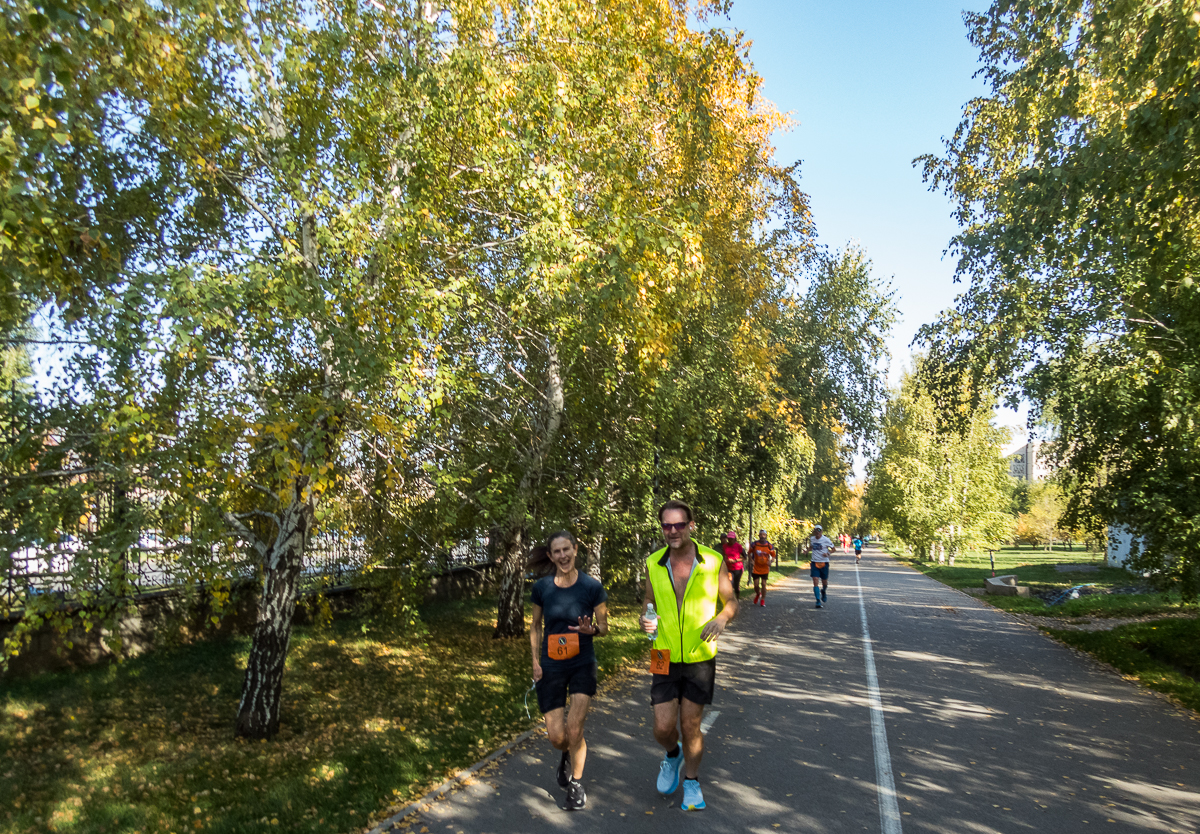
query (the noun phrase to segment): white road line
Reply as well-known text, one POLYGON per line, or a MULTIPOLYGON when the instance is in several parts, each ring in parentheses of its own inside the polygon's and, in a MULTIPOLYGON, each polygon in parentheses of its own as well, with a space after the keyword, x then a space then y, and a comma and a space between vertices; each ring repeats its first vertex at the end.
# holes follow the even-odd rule
POLYGON ((702 720, 701 727, 702 734, 707 734, 721 713, 719 710, 711 710, 706 713, 702 720))
POLYGON ((901 834, 902 830, 886 733, 885 723, 865 605, 858 564, 855 568, 860 608, 869 705, 871 712, 871 723, 874 752, 881 827, 882 834, 901 834))

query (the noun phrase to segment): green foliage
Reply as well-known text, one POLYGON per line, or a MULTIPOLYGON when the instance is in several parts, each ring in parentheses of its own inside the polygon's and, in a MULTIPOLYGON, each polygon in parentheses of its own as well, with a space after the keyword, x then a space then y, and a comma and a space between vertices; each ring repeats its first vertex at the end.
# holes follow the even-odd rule
POLYGON ((880 422, 887 395, 885 369, 887 354, 884 340, 896 316, 891 287, 871 275, 871 264, 862 248, 853 245, 837 253, 822 253, 817 256, 809 289, 786 308, 778 340, 785 351, 779 363, 779 384, 787 393, 814 444, 813 465, 792 498, 791 511, 798 517, 829 522, 844 512, 851 497, 846 486, 854 453, 874 448, 880 436, 880 422))
POLYGON ((963 232, 953 240, 970 286, 951 311, 921 332, 945 381, 970 375, 981 393, 1001 388, 1013 397, 1026 395, 1056 432, 1055 454, 1072 524, 1093 527, 1095 519, 1125 525, 1137 532, 1143 545, 1134 564, 1192 595, 1200 593, 1200 379, 1200 240, 1195 219, 1200 187, 1193 161, 1200 157, 1200 102, 1195 93, 1200 47, 1200 22, 1195 1, 1086 3, 1081 0, 1054 0, 1048 3, 997 2, 985 13, 967 15, 971 39, 980 49, 990 93, 972 102, 943 159, 924 157, 926 177, 955 197, 963 232))
POLYGON ((1009 511, 1015 517, 1028 512, 1032 505, 1032 500, 1028 481, 1017 479, 1010 479, 1010 494, 1009 511))
POLYGON ((1066 538, 1061 522, 1063 517, 1064 503, 1060 490, 1055 483, 1042 482, 1036 484, 1027 492, 1029 504, 1028 509, 1017 517, 1015 534, 1017 542, 1025 544, 1040 544, 1049 548, 1055 539, 1066 538))
MULTIPOLYGON (((787 523, 795 496, 813 481, 814 452, 822 443, 830 462, 821 483, 844 481, 848 433, 870 435, 884 334, 894 318, 889 294, 870 276, 869 263, 857 249, 835 257, 813 253, 809 207, 792 168, 779 168, 771 158, 770 131, 784 123, 760 96, 761 82, 742 53, 745 46, 722 30, 692 31, 676 8, 628 6, 598 15, 547 7, 538 27, 565 34, 528 47, 556 68, 553 150, 556 202, 513 214, 508 190, 495 195, 493 212, 511 215, 514 229, 539 216, 538 233, 509 250, 493 248, 479 277, 480 302, 443 334, 458 382, 421 439, 438 465, 425 472, 435 499, 421 507, 422 526, 442 541, 480 530, 507 544, 573 525, 608 579, 630 580, 657 538, 650 523, 657 503, 673 495, 692 502, 703 530, 713 532, 736 523, 754 498, 773 526, 787 523), (637 39, 624 38, 625 26, 643 29, 637 39), (580 44, 605 43, 601 51, 580 44)), ((512 78, 514 120, 523 117, 516 103, 545 92, 544 78, 521 73, 512 78)), ((540 125, 518 122, 510 129, 543 143, 540 125)))
POLYGON ((382 628, 391 633, 399 635, 424 633, 425 625, 420 616, 420 609, 424 601, 430 578, 417 565, 409 564, 376 565, 359 577, 356 584, 363 594, 363 602, 359 613, 366 626, 382 628))
MULTIPOLYGON (((73 64, 28 70, 68 132, 55 153, 27 152, 23 203, 51 231, 61 228, 96 244, 88 267, 36 259, 14 243, 5 255, 27 282, 20 287, 24 303, 55 302, 53 341, 87 347, 68 356, 64 378, 15 444, 24 473, 9 480, 2 498, 16 523, 2 531, 10 550, 45 547, 68 534, 78 538, 68 593, 99 624, 112 624, 133 592, 125 566, 141 531, 152 531, 174 545, 160 556, 183 584, 210 583, 238 573, 295 569, 324 495, 357 464, 357 437, 374 436, 377 449, 395 450, 438 394, 434 337, 441 322, 459 303, 451 270, 420 265, 459 234, 439 227, 418 195, 444 184, 453 171, 437 167, 401 181, 400 162, 422 152, 410 129, 438 96, 405 44, 428 34, 426 22, 329 8, 296 27, 292 4, 263 3, 245 11, 211 3, 164 10, 132 4, 109 19, 26 5, 16 11, 47 67, 67 52, 73 64)), ((56 616, 54 599, 24 599, 27 616, 6 642, 7 653, 18 650, 40 618, 56 616)), ((371 460, 385 483, 391 475, 386 457, 371 460)), ((429 147, 444 147, 431 118, 429 147)))
POLYGON ((14 289, 0 304, 0 332, 12 332, 36 309, 49 323, 45 339, 64 354, 62 377, 19 404, 0 491, 0 551, 44 553, 72 539, 62 596, 30 592, 11 604, 25 615, 4 649, 19 652, 40 625, 113 627, 139 589, 136 568, 154 560, 162 583, 226 591, 235 577, 257 576, 275 612, 281 648, 315 535, 338 533, 357 543, 353 571, 368 589, 377 625, 413 627, 420 579, 442 552, 488 539, 494 555, 518 564, 531 535, 571 525, 610 581, 631 580, 656 539, 652 512, 666 496, 689 498, 708 532, 730 525, 755 501, 775 537, 796 527, 795 514, 832 512, 844 499, 849 456, 874 436, 891 299, 860 250, 819 254, 797 167, 775 162, 770 136, 788 123, 764 98, 741 35, 707 23, 723 4, 643 1, 603 5, 456 0, 434 15, 428 4, 143 4, 20 2, 6 6, 0 176, 0 256, 14 289))
POLYGON ((158 25, 162 14, 143 2, 17 2, 5 3, 2 13, 5 36, 0 42, 0 204, 0 255, 6 286, 0 296, 0 334, 8 335, 26 320, 30 310, 51 299, 68 319, 77 319, 104 302, 104 290, 120 282, 122 254, 152 232, 153 221, 141 227, 130 220, 156 215, 163 205, 153 195, 172 192, 169 170, 154 170, 155 161, 136 131, 126 131, 125 119, 136 115, 124 110, 118 90, 139 83, 140 67, 164 52, 165 34, 158 25))
POLYGON ((961 418, 962 430, 946 425, 932 396, 922 387, 919 377, 907 373, 902 379, 900 391, 891 397, 884 419, 884 440, 878 456, 869 464, 866 498, 872 516, 886 524, 901 541, 925 557, 936 543, 944 544, 948 556, 1009 538, 1013 519, 1004 511, 1007 486, 1006 464, 1000 453, 1005 433, 991 424, 991 406, 976 408, 961 418))
MULTIPOLYGON (((32 372, 32 364, 28 344, 34 337, 33 327, 27 322, 10 330, 0 329, 0 373, 0 401, 6 403, 18 393, 27 395, 30 388, 28 379, 32 372)), ((8 409, 8 419, 4 423, 10 438, 14 435, 13 426, 7 425, 15 416, 15 404, 8 409)))

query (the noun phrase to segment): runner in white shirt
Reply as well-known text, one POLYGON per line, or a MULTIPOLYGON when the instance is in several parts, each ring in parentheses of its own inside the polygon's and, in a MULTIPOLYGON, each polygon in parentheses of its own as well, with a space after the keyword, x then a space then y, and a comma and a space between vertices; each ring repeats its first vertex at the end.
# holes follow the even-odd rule
POLYGON ((811 536, 807 544, 810 555, 810 574, 812 578, 814 594, 816 598, 816 607, 821 608, 826 600, 829 570, 829 555, 836 550, 832 541, 823 534, 822 525, 815 525, 811 536))

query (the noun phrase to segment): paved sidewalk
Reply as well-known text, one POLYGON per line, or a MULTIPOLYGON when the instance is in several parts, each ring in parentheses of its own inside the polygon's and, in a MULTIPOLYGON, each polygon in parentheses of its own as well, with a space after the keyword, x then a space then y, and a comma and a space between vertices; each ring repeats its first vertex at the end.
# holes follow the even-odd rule
POLYGON ((861 614, 853 558, 835 557, 828 606, 816 611, 808 577, 801 572, 770 590, 766 609, 746 604, 721 640, 715 701, 707 714, 706 756, 700 773, 708 809, 690 814, 679 809, 680 792, 664 800, 653 787, 662 751, 652 740, 648 674, 595 701, 588 723, 587 809, 567 813, 553 775, 559 757, 542 735, 515 749, 482 778, 424 810, 402 830, 486 834, 557 832, 812 832, 1025 832, 1156 831, 1192 834, 1200 829, 1200 721, 1005 615, 868 549, 856 577, 861 581, 880 692, 887 753, 877 762, 880 738, 873 741, 861 614), (880 775, 890 765, 898 817, 880 815, 880 775))

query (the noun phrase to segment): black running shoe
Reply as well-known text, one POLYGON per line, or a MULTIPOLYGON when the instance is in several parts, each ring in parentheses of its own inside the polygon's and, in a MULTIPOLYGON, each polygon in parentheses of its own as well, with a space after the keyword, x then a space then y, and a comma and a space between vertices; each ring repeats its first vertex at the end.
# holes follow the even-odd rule
POLYGON ((566 787, 567 792, 566 796, 565 805, 566 810, 576 810, 583 809, 586 804, 586 794, 583 786, 580 781, 571 778, 566 787))
POLYGON ((563 788, 567 788, 571 778, 569 751, 562 751, 560 762, 556 771, 556 779, 559 786, 563 788))

